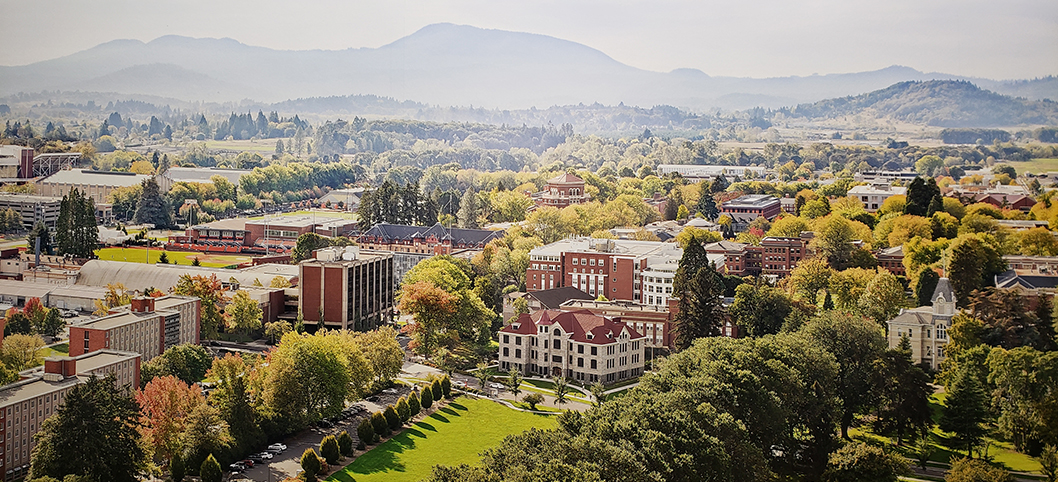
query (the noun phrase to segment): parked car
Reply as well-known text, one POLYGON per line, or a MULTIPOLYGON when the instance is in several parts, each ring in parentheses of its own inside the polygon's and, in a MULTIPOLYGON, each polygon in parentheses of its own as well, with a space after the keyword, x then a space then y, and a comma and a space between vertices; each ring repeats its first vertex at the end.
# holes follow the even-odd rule
POLYGON ((269 452, 265 451, 258 454, 257 454, 261 459, 266 460, 270 460, 274 458, 274 455, 269 452))
POLYGON ((61 309, 59 312, 62 318, 70 318, 78 316, 78 314, 76 311, 67 309, 61 309))
POLYGON ((325 419, 326 420, 320 420, 317 424, 318 427, 325 428, 333 428, 334 424, 329 421, 325 419))
POLYGON ((252 454, 247 458, 250 460, 256 463, 263 463, 265 459, 260 455, 262 454, 252 454))
POLYGON ((243 464, 238 462, 230 465, 229 466, 229 470, 232 472, 240 472, 246 470, 247 467, 243 464))
POLYGON ((490 388, 499 389, 504 389, 505 387, 504 385, 500 383, 495 382, 490 384, 489 385, 490 388))
POLYGON ((457 380, 456 380, 452 382, 454 387, 461 388, 465 388, 467 387, 467 383, 463 381, 457 380))
POLYGON ((269 452, 276 453, 281 453, 287 449, 287 445, 280 443, 275 443, 268 446, 267 449, 269 452))
POLYGON ((252 468, 254 465, 254 461, 249 459, 246 459, 239 462, 249 468, 252 468))

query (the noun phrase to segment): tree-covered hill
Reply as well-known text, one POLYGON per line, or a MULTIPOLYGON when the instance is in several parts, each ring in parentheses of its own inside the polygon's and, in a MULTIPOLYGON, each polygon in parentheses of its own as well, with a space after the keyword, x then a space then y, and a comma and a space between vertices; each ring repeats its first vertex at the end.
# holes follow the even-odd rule
POLYGON ((1048 100, 1034 101, 1002 95, 991 91, 982 89, 967 81, 942 80, 944 81, 901 82, 887 88, 860 95, 826 100, 809 104, 802 104, 790 109, 783 109, 779 111, 791 116, 813 119, 831 119, 845 116, 862 115, 940 127, 994 127, 1023 125, 1058 124, 1058 103, 1048 100))

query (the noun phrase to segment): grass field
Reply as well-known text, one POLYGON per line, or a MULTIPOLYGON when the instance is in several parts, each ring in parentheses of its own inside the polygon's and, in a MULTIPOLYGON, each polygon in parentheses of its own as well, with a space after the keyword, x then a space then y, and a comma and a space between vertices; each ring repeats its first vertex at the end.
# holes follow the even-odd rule
POLYGON ((1019 174, 1024 173, 1041 173, 1058 171, 1058 158, 1049 158, 1047 159, 1035 159, 1025 162, 1010 162, 1009 164, 1016 169, 1019 174))
MULTIPOLYGON (((175 251, 165 251, 170 263, 177 263, 183 265, 191 265, 194 259, 198 257, 202 266, 211 267, 222 267, 251 261, 251 256, 209 254, 175 251)), ((150 263, 156 264, 163 250, 148 250, 141 248, 116 248, 105 248, 95 251, 100 260, 124 261, 134 263, 145 263, 148 251, 150 258, 150 263)))
MULTIPOLYGON (((1027 455, 1016 451, 1011 443, 985 438, 988 445, 988 455, 994 463, 1008 470, 1022 472, 1041 472, 1041 466, 1038 461, 1027 455)), ((930 459, 932 462, 949 463, 952 458, 959 458, 967 455, 962 447, 956 448, 950 439, 950 435, 934 426, 931 435, 931 440, 935 449, 930 459)), ((884 444, 909 458, 913 458, 911 444, 906 441, 904 446, 895 446, 895 440, 872 433, 867 426, 858 428, 850 428, 850 436, 876 444, 884 444)), ((941 393, 932 396, 930 402, 933 412, 934 422, 939 421, 947 394, 941 393)), ((975 457, 979 457, 978 451, 984 447, 978 447, 975 451, 975 457)))
POLYGON ((69 347, 68 343, 62 343, 64 344, 55 345, 51 347, 45 347, 41 348, 39 352, 41 357, 44 358, 52 356, 68 356, 69 352, 69 347))
POLYGON ((556 424, 553 417, 515 411, 492 401, 461 397, 393 438, 359 457, 351 464, 325 480, 345 482, 418 481, 428 476, 433 466, 439 464, 453 466, 465 463, 475 466, 479 461, 479 453, 487 448, 498 445, 506 436, 533 428, 551 428, 556 424))

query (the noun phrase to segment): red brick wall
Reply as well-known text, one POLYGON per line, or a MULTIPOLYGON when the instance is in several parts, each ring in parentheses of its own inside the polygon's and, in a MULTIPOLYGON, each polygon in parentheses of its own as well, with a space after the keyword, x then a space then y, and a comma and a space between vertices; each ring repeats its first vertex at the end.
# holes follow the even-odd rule
POLYGON ((300 299, 302 307, 302 314, 306 320, 318 320, 318 311, 320 308, 320 298, 322 289, 321 284, 321 273, 322 267, 317 266, 303 265, 302 270, 303 275, 300 280, 300 299))
POLYGON ((345 269, 341 267, 326 267, 324 271, 325 294, 324 299, 324 319, 329 322, 339 323, 343 322, 342 312, 344 301, 346 298, 342 292, 344 288, 344 281, 345 269))
POLYGON ((104 331, 82 327, 70 327, 69 356, 74 357, 87 353, 107 348, 107 343, 106 332, 104 331), (86 331, 89 336, 89 350, 84 350, 84 338, 86 331))

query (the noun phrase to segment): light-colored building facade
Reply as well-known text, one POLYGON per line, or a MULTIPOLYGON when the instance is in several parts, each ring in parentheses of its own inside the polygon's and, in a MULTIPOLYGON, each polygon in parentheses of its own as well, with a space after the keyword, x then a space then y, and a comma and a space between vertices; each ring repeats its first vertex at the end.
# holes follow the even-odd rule
POLYGON ((946 358, 945 349, 949 339, 947 333, 956 310, 956 302, 955 295, 948 278, 941 278, 931 298, 932 306, 909 309, 902 309, 900 314, 888 322, 888 344, 890 348, 897 348, 903 337, 907 337, 911 345, 913 362, 925 364, 936 370, 946 358))
POLYGON ((600 382, 610 384, 642 375, 644 367, 645 337, 620 320, 598 315, 588 310, 565 311, 543 310, 530 314, 523 314, 499 332, 499 363, 502 370, 516 369, 526 375, 549 376, 561 376, 584 383, 600 382))
MULTIPOLYGON (((0 193, 0 210, 10 209, 17 213, 21 216, 24 229, 31 230, 37 222, 41 222, 50 229, 54 230, 59 213, 62 199, 57 197, 7 193, 0 193)), ((29 240, 31 249, 33 241, 29 240)))
POLYGON ((587 203, 591 198, 585 191, 585 181, 577 176, 567 173, 565 173, 548 180, 542 192, 533 195, 538 206, 549 206, 561 209, 570 205, 587 203))
POLYGON ((88 197, 92 198, 96 205, 107 203, 109 195, 112 191, 120 187, 128 187, 138 185, 152 176, 124 172, 96 171, 85 169, 68 169, 56 172, 37 181, 38 194, 44 196, 61 197, 67 195, 71 190, 76 188, 88 197))
POLYGON ((892 186, 888 184, 869 184, 854 186, 847 191, 848 196, 854 197, 861 201, 864 206, 864 209, 870 212, 875 212, 880 209, 885 200, 896 195, 906 195, 907 187, 897 186, 892 186))
POLYGON ((35 443, 33 437, 39 430, 42 423, 57 410, 70 390, 90 377, 114 374, 118 385, 139 388, 141 358, 139 354, 109 350, 102 350, 74 357, 50 357, 45 360, 44 367, 22 373, 23 379, 0 389, 0 459, 2 466, 0 481, 20 479, 26 476, 35 443))

